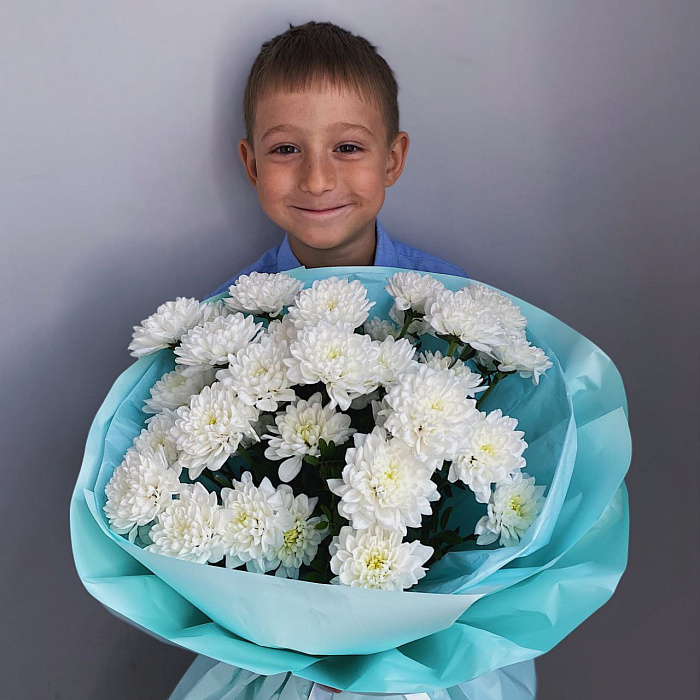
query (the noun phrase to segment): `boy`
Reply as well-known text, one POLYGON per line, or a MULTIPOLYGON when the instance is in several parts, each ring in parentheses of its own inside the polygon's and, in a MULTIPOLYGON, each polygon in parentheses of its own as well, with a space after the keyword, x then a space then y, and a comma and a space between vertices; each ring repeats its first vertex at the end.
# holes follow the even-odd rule
MULTIPOLYGON (((391 68, 367 40, 331 24, 309 21, 265 42, 250 71, 244 95, 245 138, 239 142, 239 153, 250 181, 256 189, 263 211, 286 233, 281 244, 269 250, 209 295, 225 291, 241 275, 255 271, 272 273, 299 267, 374 265, 396 267, 465 276, 463 268, 389 237, 377 218, 384 201, 385 188, 394 185, 403 169, 409 144, 408 133, 399 130, 397 85, 391 68)), ((502 700, 531 700, 536 696, 521 683, 519 691, 511 682, 512 691, 503 693, 502 700)), ((520 663, 522 675, 530 677, 529 687, 534 687, 534 669, 531 661, 520 663)))
POLYGON ((241 275, 252 271, 278 272, 303 265, 307 267, 379 265, 466 276, 464 269, 406 244, 391 239, 376 218, 384 202, 385 188, 394 184, 402 172, 409 144, 408 133, 399 130, 397 85, 390 67, 369 42, 332 24, 312 22, 292 28, 264 44, 251 69, 243 98, 246 138, 239 142, 239 155, 266 215, 285 231, 284 240, 211 293, 222 293, 241 275))

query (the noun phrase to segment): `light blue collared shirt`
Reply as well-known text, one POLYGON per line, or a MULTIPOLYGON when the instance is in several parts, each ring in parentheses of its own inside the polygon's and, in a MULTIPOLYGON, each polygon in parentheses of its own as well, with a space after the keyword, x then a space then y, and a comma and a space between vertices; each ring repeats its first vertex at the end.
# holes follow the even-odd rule
MULTIPOLYGON (((467 273, 460 267, 412 246, 392 239, 387 233, 377 217, 376 222, 377 240, 373 265, 378 266, 394 267, 431 272, 448 274, 467 277, 467 273)), ((260 258, 243 269, 233 277, 218 287, 210 296, 226 291, 240 276, 254 271, 272 273, 293 269, 301 266, 289 243, 288 236, 286 232, 282 243, 266 251, 260 258)))

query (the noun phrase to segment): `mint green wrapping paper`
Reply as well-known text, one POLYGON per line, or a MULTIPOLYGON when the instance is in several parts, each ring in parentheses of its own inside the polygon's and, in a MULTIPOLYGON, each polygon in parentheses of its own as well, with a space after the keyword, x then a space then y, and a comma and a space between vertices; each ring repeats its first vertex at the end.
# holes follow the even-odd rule
MULTIPOLYGON (((547 486, 545 509, 518 545, 511 548, 479 547, 448 553, 411 592, 379 591, 295 581, 185 562, 144 551, 108 529, 103 510, 105 485, 147 417, 139 410, 152 385, 175 365, 170 350, 140 359, 119 376, 93 421, 71 505, 71 531, 76 569, 89 592, 118 615, 161 638, 217 660, 266 676, 290 672, 301 678, 358 693, 418 693, 453 686, 548 651, 611 597, 626 566, 629 523, 627 493, 623 479, 632 458, 623 381, 610 359, 591 342, 551 315, 509 294, 527 318, 530 341, 543 348, 554 364, 537 386, 518 376, 510 376, 491 393, 483 410, 499 409, 519 420, 518 429, 525 430, 527 471, 547 486)), ((370 314, 386 317, 392 300, 383 288, 394 267, 294 269, 288 273, 308 284, 334 274, 361 280, 375 304, 370 314)), ((471 528, 486 508, 464 497, 449 522, 471 528)), ((433 274, 452 290, 471 282, 463 278, 433 274)))
POLYGON ((515 664, 481 676, 449 689, 435 689, 429 693, 405 694, 357 694, 347 691, 337 695, 290 673, 262 676, 199 655, 192 664, 168 700, 237 700, 252 698, 268 700, 371 700, 376 697, 385 700, 534 700, 536 696, 536 681, 534 664, 528 662, 515 664))

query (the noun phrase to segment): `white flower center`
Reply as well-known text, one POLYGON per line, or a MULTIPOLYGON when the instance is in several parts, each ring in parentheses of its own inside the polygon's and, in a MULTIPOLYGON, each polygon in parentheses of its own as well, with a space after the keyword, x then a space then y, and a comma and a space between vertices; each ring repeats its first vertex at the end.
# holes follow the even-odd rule
POLYGON ((398 472, 395 465, 390 465, 384 472, 379 475, 373 477, 370 481, 370 485, 379 501, 385 501, 392 493, 396 489, 398 480, 398 472))
POLYGON ((299 426, 299 434, 304 442, 308 445, 315 445, 317 441, 317 426, 312 423, 308 422, 299 426))
POLYGON ((286 549, 289 550, 296 548, 303 537, 301 530, 301 524, 298 520, 292 528, 284 532, 284 544, 286 549))
POLYGON ((484 444, 480 446, 480 450, 481 452, 486 454, 491 457, 495 456, 496 450, 496 449, 494 445, 490 444, 484 444))
POLYGON ((509 505, 510 509, 519 517, 522 517, 523 513, 523 504, 522 499, 518 496, 513 496, 510 498, 509 505))
POLYGON ((384 573, 388 570, 388 565, 386 553, 374 547, 370 552, 366 560, 366 566, 368 570, 377 574, 384 573))

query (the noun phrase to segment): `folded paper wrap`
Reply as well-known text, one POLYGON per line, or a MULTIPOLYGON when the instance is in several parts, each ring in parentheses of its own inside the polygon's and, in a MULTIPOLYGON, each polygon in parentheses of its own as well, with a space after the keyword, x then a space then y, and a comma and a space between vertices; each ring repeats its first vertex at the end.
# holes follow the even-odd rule
MULTIPOLYGON (((118 378, 93 421, 71 505, 71 531, 76 569, 89 592, 119 616, 161 638, 229 665, 267 676, 291 673, 298 679, 314 682, 358 693, 424 693, 465 683, 496 669, 512 666, 548 651, 611 597, 626 566, 628 535, 627 491, 623 479, 631 460, 631 445, 623 383, 612 361, 590 341, 551 315, 507 293, 528 320, 528 338, 548 354, 554 365, 537 385, 514 374, 502 382, 489 396, 483 410, 499 409, 516 419, 528 442, 526 471, 547 487, 544 510, 516 547, 476 547, 447 553, 410 592, 382 591, 312 583, 202 565, 149 553, 109 530, 104 513, 104 487, 147 417, 140 409, 153 384, 175 365, 169 349, 138 360, 118 378)), ((392 300, 383 287, 397 268, 353 267, 291 270, 287 273, 307 283, 336 274, 362 281, 375 304, 371 313, 386 319, 392 300)), ((466 497, 455 507, 449 524, 470 532, 485 508, 466 497)), ((447 288, 455 290, 472 281, 434 273, 447 288)))
POLYGON ((536 679, 533 662, 522 662, 483 675, 452 688, 432 690, 428 693, 377 694, 358 694, 347 691, 336 694, 316 684, 288 673, 264 676, 199 656, 190 667, 168 700, 240 700, 244 698, 261 698, 265 700, 376 700, 380 698, 384 700, 534 700, 536 696, 536 679))

